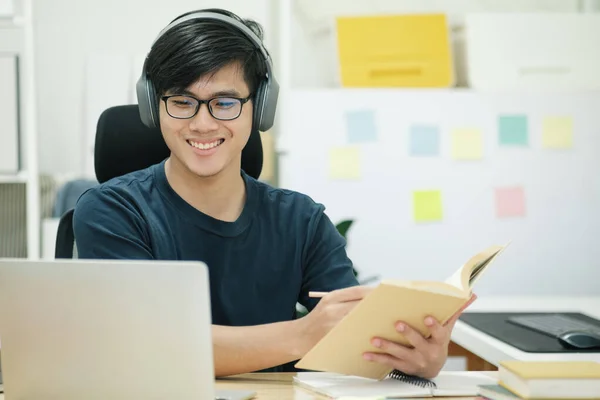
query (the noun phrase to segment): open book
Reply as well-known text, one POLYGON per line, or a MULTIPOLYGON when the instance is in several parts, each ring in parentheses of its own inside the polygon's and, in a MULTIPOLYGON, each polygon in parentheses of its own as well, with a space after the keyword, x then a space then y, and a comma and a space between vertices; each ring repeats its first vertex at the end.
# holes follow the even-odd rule
POLYGON ((364 360, 363 353, 380 351, 369 342, 376 336, 407 345, 410 343, 394 328, 397 321, 403 321, 427 337, 431 335, 423 320, 429 315, 444 323, 465 306, 472 296, 472 287, 487 268, 506 246, 491 246, 471 258, 444 282, 424 281, 383 281, 371 292, 326 335, 296 364, 297 368, 316 371, 330 372, 374 379, 384 379, 394 370, 382 364, 364 360))
POLYGON ((335 399, 345 397, 399 398, 453 396, 473 397, 477 395, 481 385, 496 385, 497 380, 482 372, 450 371, 442 371, 437 377, 432 379, 436 386, 424 387, 406 382, 397 381, 390 378, 379 381, 359 377, 347 376, 337 374, 314 372, 300 372, 294 378, 294 384, 302 388, 327 397, 335 399))

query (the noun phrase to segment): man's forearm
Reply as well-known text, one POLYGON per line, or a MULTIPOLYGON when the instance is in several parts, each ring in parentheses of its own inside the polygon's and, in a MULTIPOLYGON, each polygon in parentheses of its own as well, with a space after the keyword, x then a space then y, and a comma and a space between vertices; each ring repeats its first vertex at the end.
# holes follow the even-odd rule
POLYGON ((270 324, 242 327, 235 327, 212 325, 214 359, 216 376, 224 376, 257 371, 300 359, 305 351, 305 344, 301 343, 300 321, 296 320, 270 324))

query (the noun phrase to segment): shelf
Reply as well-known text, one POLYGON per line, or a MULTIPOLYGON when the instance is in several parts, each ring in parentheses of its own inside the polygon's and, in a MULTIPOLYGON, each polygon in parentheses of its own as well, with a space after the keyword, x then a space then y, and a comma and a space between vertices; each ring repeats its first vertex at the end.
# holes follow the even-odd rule
POLYGON ((13 183, 26 183, 28 179, 28 176, 26 171, 21 171, 21 172, 14 174, 12 174, 0 173, 0 184, 13 183))

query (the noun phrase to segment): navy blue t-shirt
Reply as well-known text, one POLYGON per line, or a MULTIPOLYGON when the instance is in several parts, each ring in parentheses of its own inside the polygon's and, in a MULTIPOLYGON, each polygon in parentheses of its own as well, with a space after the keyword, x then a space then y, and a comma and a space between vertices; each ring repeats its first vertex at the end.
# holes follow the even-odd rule
POLYGON ((209 270, 213 324, 232 326, 246 326, 294 320, 297 302, 311 310, 318 300, 307 297, 309 291, 327 291, 358 285, 345 250, 346 243, 324 211, 325 207, 303 194, 270 186, 241 172, 246 188, 246 202, 240 217, 234 222, 225 222, 211 217, 199 211, 183 200, 171 187, 167 181, 163 162, 151 167, 116 178, 86 191, 77 202, 73 222, 79 258, 116 259, 200 260, 206 263, 209 270))

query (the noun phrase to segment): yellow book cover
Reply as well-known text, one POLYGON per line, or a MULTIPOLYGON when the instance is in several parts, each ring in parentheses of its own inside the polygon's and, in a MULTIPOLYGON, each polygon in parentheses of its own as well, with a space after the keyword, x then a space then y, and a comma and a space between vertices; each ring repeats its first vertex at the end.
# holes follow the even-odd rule
POLYGON ((512 360, 500 362, 500 366, 504 368, 508 371, 524 379, 600 379, 600 363, 589 361, 524 361, 512 360))
POLYGON ((336 35, 340 81, 343 87, 447 87, 454 86, 455 76, 447 21, 445 14, 406 14, 402 15, 356 16, 336 17, 336 35))
POLYGON ((369 342, 376 336, 404 344, 409 344, 404 336, 395 329, 395 323, 400 320, 404 321, 428 338, 430 334, 424 323, 425 317, 429 315, 444 323, 468 303, 472 296, 472 288, 483 272, 500 253, 504 250, 507 246, 491 246, 472 257, 444 282, 426 281, 383 281, 371 292, 326 335, 297 363, 296 367, 303 369, 344 374, 376 379, 382 379, 388 376, 392 369, 384 365, 364 360, 363 353, 380 351, 369 342))
POLYGON ((500 362, 498 374, 500 385, 522 398, 536 399, 600 399, 600 363, 589 361, 525 361, 511 360, 500 362))

